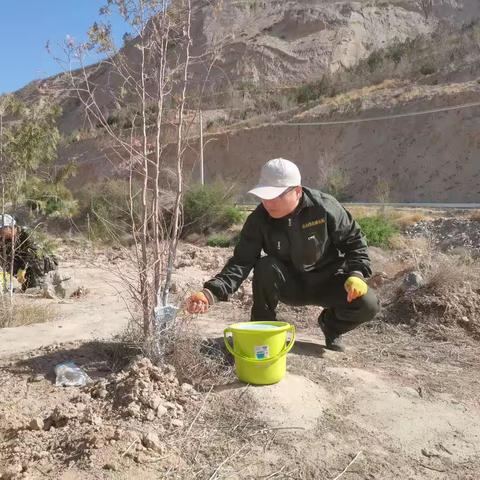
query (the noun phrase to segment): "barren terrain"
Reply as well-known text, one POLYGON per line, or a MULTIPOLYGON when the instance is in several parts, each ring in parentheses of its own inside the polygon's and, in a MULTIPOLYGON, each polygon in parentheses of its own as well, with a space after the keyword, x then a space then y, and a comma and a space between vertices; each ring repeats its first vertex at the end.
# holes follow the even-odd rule
MULTIPOLYGON (((75 271, 78 281, 88 282, 88 294, 66 303, 53 300, 59 318, 51 323, 0 330, 1 357, 0 396, 0 478, 111 479, 145 478, 216 479, 337 479, 348 466, 342 477, 352 479, 477 479, 480 468, 480 384, 478 376, 480 346, 474 336, 459 323, 422 323, 422 316, 416 316, 417 325, 390 325, 388 304, 379 320, 347 336, 348 353, 334 353, 323 349, 323 338, 316 326, 317 308, 281 308, 281 318, 297 325, 299 335, 293 352, 288 356, 288 376, 275 386, 251 387, 236 381, 219 339, 226 324, 248 319, 250 281, 229 302, 215 305, 207 315, 191 318, 181 313, 178 320, 185 340, 193 331, 210 340, 200 349, 212 370, 198 365, 198 354, 177 359, 177 372, 169 367, 156 367, 139 356, 132 362, 135 352, 111 339, 111 334, 124 332, 128 316, 122 284, 115 271, 123 271, 127 260, 113 251, 63 247, 64 262, 75 271), (83 389, 55 387, 53 366, 69 358, 86 370, 94 382, 83 389)), ((216 272, 229 254, 229 250, 183 244, 177 264, 176 285, 178 300, 216 272)), ((391 254, 372 247, 376 275, 372 279, 386 304, 396 290, 396 280, 413 267, 415 248, 391 254)))

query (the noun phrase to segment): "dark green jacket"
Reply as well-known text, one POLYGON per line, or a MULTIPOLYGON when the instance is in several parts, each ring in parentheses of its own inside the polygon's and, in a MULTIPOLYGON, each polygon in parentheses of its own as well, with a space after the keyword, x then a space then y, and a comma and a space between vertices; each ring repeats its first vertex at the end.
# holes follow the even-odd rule
POLYGON ((261 204, 250 214, 240 234, 240 238, 233 255, 219 274, 204 284, 219 300, 227 300, 229 295, 235 292, 247 277, 261 255, 262 250, 267 254, 293 266, 297 271, 303 273, 314 272, 322 274, 327 279, 339 270, 346 273, 359 272, 367 279, 372 273, 365 239, 358 224, 337 200, 331 196, 322 192, 303 187, 303 196, 297 209, 289 216, 279 219, 272 218, 261 204))

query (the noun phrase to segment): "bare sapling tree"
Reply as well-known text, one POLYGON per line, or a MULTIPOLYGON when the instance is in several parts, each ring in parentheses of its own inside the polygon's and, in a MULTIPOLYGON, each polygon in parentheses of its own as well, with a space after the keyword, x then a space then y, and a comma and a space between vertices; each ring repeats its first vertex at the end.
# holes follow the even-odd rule
POLYGON ((390 200, 391 189, 391 185, 389 181, 383 178, 379 178, 376 183, 374 189, 375 199, 381 203, 381 211, 382 215, 386 215, 387 210, 386 205, 390 200))
POLYGON ((422 12, 424 16, 426 21, 428 20, 433 10, 434 2, 434 0, 416 0, 416 2, 418 6, 422 12))
POLYGON ((129 179, 129 211, 135 273, 132 277, 122 273, 134 300, 141 310, 143 334, 146 340, 159 330, 157 319, 167 312, 167 318, 174 309, 168 302, 178 244, 182 226, 182 203, 184 188, 184 155, 187 148, 190 128, 195 126, 195 109, 191 88, 191 65, 200 59, 192 57, 192 42, 191 31, 193 10, 191 0, 108 0, 108 4, 100 10, 105 19, 105 23, 95 23, 89 32, 89 42, 77 46, 72 40, 66 45, 67 61, 76 67, 68 72, 69 87, 82 102, 89 120, 94 127, 105 132, 111 154, 115 156, 117 166, 129 179), (132 28, 132 33, 124 47, 119 49, 114 45, 108 19, 114 8, 132 28), (107 56, 97 67, 86 67, 87 55, 93 48, 107 56), (121 116, 124 122, 119 124, 116 119, 121 116))
POLYGON ((325 149, 320 155, 318 161, 318 175, 320 179, 320 183, 324 191, 332 195, 340 201, 345 201, 348 197, 348 188, 350 184, 350 178, 348 172, 338 164, 335 158, 328 152, 325 149))

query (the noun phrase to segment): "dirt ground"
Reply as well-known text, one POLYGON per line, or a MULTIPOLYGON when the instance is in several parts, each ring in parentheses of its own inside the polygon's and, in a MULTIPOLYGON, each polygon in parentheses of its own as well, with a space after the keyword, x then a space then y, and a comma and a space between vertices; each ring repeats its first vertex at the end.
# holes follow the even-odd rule
MULTIPOLYGON (((129 317, 125 292, 118 274, 124 271, 125 259, 111 251, 94 251, 70 246, 62 252, 64 264, 75 270, 77 280, 86 283, 88 295, 69 301, 51 300, 59 315, 54 322, 0 330, 0 478, 87 480, 94 479, 340 479, 479 479, 480 468, 480 346, 473 336, 456 325, 433 331, 430 326, 391 325, 381 319, 346 336, 347 353, 325 351, 321 334, 315 325, 318 308, 282 308, 280 317, 298 326, 298 340, 289 358, 286 378, 276 385, 257 387, 237 382, 226 360, 219 381, 208 387, 194 384, 168 367, 156 367, 139 357, 128 363, 133 354, 111 339, 112 334, 124 332, 129 317), (71 359, 86 370, 93 382, 83 389, 55 387, 54 365, 71 359)), ((229 250, 182 245, 175 281, 179 299, 221 268, 229 250)), ((227 324, 248 319, 251 286, 249 280, 230 302, 217 304, 205 316, 179 319, 216 344, 227 324)), ((378 278, 393 277, 408 265, 409 257, 371 249, 378 278)), ((379 286, 383 296, 388 282, 379 286)))

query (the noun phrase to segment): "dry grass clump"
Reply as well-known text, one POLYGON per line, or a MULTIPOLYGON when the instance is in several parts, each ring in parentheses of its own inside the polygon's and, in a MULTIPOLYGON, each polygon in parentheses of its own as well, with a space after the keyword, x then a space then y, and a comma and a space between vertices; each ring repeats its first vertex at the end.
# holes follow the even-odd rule
POLYGON ((56 319, 57 313, 53 306, 48 304, 34 303, 36 304, 10 302, 10 299, 5 299, 0 302, 0 328, 14 327, 39 323, 45 323, 50 322, 56 319))
POLYGON ((221 339, 204 339, 197 334, 190 331, 177 336, 168 355, 168 362, 174 366, 180 379, 195 386, 198 390, 207 390, 212 387, 230 383, 235 379, 234 375, 233 366, 230 357, 225 348, 221 339))
POLYGON ((429 217, 423 213, 419 212, 410 212, 397 210, 395 211, 391 211, 388 215, 391 221, 397 225, 402 231, 406 230, 409 226, 413 225, 421 221, 429 220, 429 217))
POLYGON ((471 212, 468 217, 470 221, 476 221, 480 222, 480 210, 475 210, 471 212))
POLYGON ((359 218, 371 216, 374 216, 378 214, 378 207, 372 207, 357 205, 352 205, 346 204, 345 207, 351 214, 354 218, 359 218))
POLYGON ((395 280, 396 285, 391 283, 384 285, 384 293, 389 292, 388 297, 383 302, 385 306, 383 314, 384 320, 392 324, 405 323, 415 327, 423 325, 427 325, 434 330, 442 330, 459 326, 472 334, 475 338, 480 339, 480 263, 469 257, 454 255, 449 255, 428 251, 416 257, 416 266, 412 269, 419 273, 424 281, 420 287, 408 287, 403 282, 403 276, 395 280))
POLYGON ((233 362, 225 347, 222 339, 206 339, 198 334, 193 323, 189 318, 184 318, 179 316, 171 325, 148 340, 144 340, 140 322, 132 320, 127 328, 119 338, 118 352, 114 354, 119 363, 122 359, 118 353, 123 352, 131 358, 139 355, 151 359, 154 364, 168 364, 175 367, 176 374, 181 381, 192 384, 199 390, 205 391, 214 386, 227 384, 234 380, 233 362))

